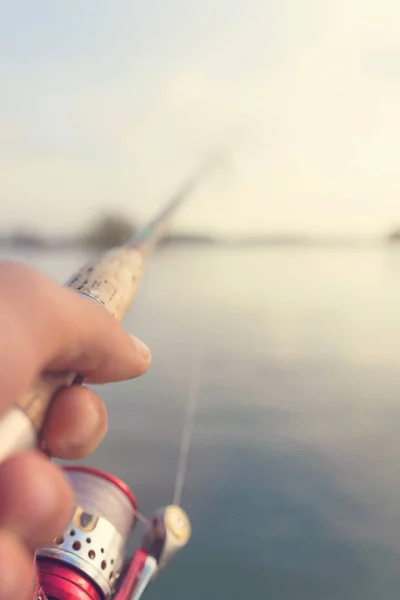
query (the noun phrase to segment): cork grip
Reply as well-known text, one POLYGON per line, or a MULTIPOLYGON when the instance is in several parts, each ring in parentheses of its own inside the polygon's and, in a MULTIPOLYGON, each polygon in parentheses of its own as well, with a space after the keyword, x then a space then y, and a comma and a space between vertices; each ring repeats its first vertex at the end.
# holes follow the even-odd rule
MULTIPOLYGON (((128 311, 132 303, 141 282, 143 267, 143 256, 139 249, 135 248, 124 247, 111 250, 107 253, 96 263, 85 266, 67 282, 67 286, 99 303, 120 322, 128 311)), ((35 429, 39 434, 45 420, 50 404, 57 392, 73 383, 78 374, 65 371, 64 373, 44 373, 33 388, 17 402, 17 406, 24 411, 31 421, 35 429)))

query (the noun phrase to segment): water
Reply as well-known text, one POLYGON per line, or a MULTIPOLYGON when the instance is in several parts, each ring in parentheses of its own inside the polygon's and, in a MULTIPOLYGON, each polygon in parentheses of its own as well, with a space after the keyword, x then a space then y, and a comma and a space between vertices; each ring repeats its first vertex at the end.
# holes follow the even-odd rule
MULTIPOLYGON (((110 435, 87 463, 115 472, 133 486, 145 514, 172 499, 183 413, 187 400, 191 371, 201 337, 205 352, 198 409, 182 504, 192 518, 193 536, 191 543, 147 593, 148 600, 175 599, 207 600, 261 598, 267 600, 342 600, 397 599, 400 591, 400 475, 399 470, 400 364, 400 253, 387 249, 227 249, 191 248, 168 248, 153 256, 142 289, 125 325, 151 345, 154 359, 150 372, 140 380, 99 388, 110 409, 110 435)), ((28 256, 30 261, 62 282, 86 259, 81 253, 28 256)))

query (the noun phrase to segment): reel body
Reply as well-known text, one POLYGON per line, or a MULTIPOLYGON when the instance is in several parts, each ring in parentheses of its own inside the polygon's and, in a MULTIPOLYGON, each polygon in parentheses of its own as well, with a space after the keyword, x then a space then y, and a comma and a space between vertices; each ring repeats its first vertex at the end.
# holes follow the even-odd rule
POLYGON ((36 565, 38 580, 33 600, 139 600, 148 585, 158 573, 190 539, 191 525, 186 513, 179 507, 171 505, 160 509, 150 518, 140 546, 130 560, 126 560, 126 547, 130 536, 138 522, 138 504, 135 496, 123 481, 105 472, 87 466, 63 467, 75 493, 76 503, 74 513, 66 530, 49 545, 39 549, 36 554, 36 565))

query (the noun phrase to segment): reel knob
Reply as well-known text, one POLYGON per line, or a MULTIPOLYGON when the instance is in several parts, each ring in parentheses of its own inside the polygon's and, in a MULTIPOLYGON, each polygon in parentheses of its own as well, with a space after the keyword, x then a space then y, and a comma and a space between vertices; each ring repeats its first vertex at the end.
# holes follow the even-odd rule
POLYGON ((159 570, 165 567, 176 554, 180 550, 186 546, 191 536, 191 524, 188 515, 181 507, 174 505, 170 505, 157 510, 150 520, 150 525, 143 538, 142 542, 142 546, 150 555, 156 559, 159 570))

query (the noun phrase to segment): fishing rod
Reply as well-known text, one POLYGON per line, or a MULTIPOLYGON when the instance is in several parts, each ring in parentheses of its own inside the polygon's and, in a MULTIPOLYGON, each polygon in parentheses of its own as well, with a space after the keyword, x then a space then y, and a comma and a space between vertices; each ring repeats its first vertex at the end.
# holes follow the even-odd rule
MULTIPOLYGON (((146 257, 156 244, 160 241, 171 218, 188 197, 221 161, 221 156, 217 155, 206 161, 193 176, 184 183, 148 225, 144 227, 123 246, 109 250, 96 261, 84 266, 67 281, 66 286, 101 305, 120 322, 128 311, 140 287, 146 257)), ((14 454, 34 448, 38 445, 42 428, 53 399, 61 389, 78 381, 83 382, 78 373, 47 373, 41 375, 32 389, 18 400, 5 414, 0 420, 0 463, 14 454)))
MULTIPOLYGON (((190 402, 182 439, 180 464, 178 471, 173 504, 160 508, 148 520, 140 514, 137 499, 126 483, 109 473, 85 466, 68 466, 62 467, 75 495, 75 511, 65 531, 50 544, 37 550, 35 558, 37 581, 32 600, 139 600, 148 585, 190 539, 191 527, 189 517, 179 505, 181 495, 188 448, 188 433, 192 425, 194 400, 190 402), (139 547, 130 560, 126 561, 126 548, 129 537, 139 521, 145 522, 146 528, 139 547)), ((67 281, 66 286, 102 306, 120 322, 128 311, 141 284, 146 257, 163 235, 169 221, 188 197, 219 163, 222 157, 214 156, 180 187, 149 224, 132 237, 125 245, 105 252, 99 259, 84 266, 67 281)), ((78 373, 46 373, 41 375, 32 389, 15 403, 0 420, 0 463, 16 453, 40 446, 42 429, 54 397, 64 387, 85 381, 78 373)))

